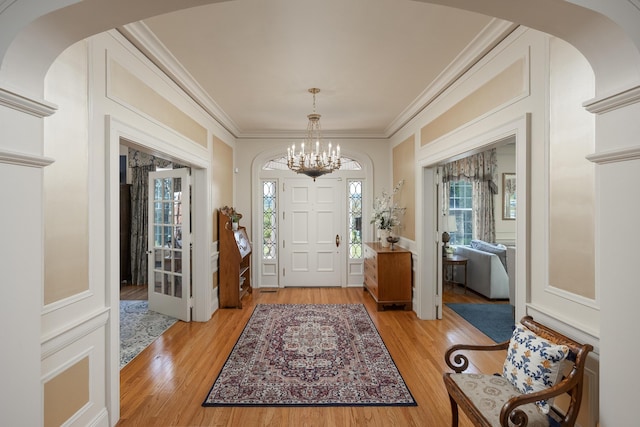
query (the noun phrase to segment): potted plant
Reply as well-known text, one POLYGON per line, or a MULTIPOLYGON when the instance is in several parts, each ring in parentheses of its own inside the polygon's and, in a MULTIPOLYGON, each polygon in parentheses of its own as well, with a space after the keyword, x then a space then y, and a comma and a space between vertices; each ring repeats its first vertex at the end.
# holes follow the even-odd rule
POLYGON ((378 231, 379 238, 383 247, 388 247, 389 245, 387 238, 391 236, 392 229, 400 225, 400 215, 406 210, 393 202, 393 197, 401 188, 405 180, 401 180, 394 188, 391 194, 383 190, 381 196, 377 197, 374 202, 372 219, 371 219, 370 223, 375 225, 378 231))
MULTIPOLYGON (((239 221, 242 217, 242 214, 238 213, 235 209, 235 208, 227 206, 225 206, 219 210, 230 219, 231 223, 232 230, 237 230, 239 225, 239 221)), ((227 222, 227 224, 227 229, 229 226, 227 222)))
POLYGON ((241 215, 236 212, 235 213, 235 209, 229 216, 232 222, 232 230, 237 230, 239 225, 239 221, 241 217, 241 215))

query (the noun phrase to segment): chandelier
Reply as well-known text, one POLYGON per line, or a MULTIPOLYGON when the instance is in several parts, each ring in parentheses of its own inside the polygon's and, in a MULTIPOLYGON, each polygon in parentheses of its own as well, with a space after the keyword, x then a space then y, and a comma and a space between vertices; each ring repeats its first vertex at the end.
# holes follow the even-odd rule
POLYGON ((313 94, 313 113, 307 116, 309 120, 307 127, 307 134, 305 139, 301 144, 299 151, 296 151, 295 143, 287 149, 287 162, 288 168, 297 173, 305 174, 310 177, 315 181, 317 177, 327 174, 339 169, 341 165, 340 154, 340 148, 338 144, 336 149, 332 151, 332 145, 329 141, 328 148, 323 145, 321 133, 320 120, 321 115, 316 113, 316 95, 321 90, 317 88, 311 88, 307 90, 313 94))

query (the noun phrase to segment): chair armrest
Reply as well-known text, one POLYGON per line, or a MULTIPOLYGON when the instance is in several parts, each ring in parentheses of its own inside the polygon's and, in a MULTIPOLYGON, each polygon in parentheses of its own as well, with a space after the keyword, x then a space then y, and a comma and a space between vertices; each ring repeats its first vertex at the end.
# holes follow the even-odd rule
POLYGON ((457 344, 450 347, 445 354, 445 361, 447 365, 457 373, 461 373, 467 369, 469 365, 469 360, 467 356, 458 352, 463 350, 478 351, 493 351, 506 350, 509 345, 509 341, 504 342, 492 345, 479 345, 457 344))
POLYGON ((512 425, 519 426, 526 426, 528 421, 527 416, 524 412, 517 407, 530 403, 534 403, 543 400, 547 400, 571 391, 580 379, 575 368, 565 377, 559 382, 548 389, 532 393, 527 393, 516 396, 508 400, 503 406, 500 412, 500 422, 502 426, 508 426, 512 425), (512 424, 508 424, 510 419, 512 424))

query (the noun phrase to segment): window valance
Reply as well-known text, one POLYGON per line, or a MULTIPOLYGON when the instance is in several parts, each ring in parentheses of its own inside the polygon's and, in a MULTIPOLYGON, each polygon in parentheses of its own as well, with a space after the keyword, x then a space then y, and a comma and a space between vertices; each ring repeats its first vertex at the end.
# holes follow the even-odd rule
POLYGON ((491 149, 486 151, 457 160, 451 162, 443 165, 442 170, 443 171, 442 182, 447 183, 451 181, 482 182, 488 182, 489 187, 492 194, 498 194, 498 188, 496 182, 497 158, 496 149, 491 149))

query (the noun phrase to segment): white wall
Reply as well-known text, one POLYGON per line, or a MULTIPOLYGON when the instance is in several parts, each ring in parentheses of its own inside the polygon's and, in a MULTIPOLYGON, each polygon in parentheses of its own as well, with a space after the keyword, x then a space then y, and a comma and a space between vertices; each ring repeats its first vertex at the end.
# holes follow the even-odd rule
MULTIPOLYGON (((235 194, 236 208, 244 215, 243 220, 247 225, 252 223, 251 211, 259 212, 260 206, 256 204, 261 200, 261 195, 252 194, 252 180, 257 179, 252 173, 253 163, 259 158, 263 158, 265 153, 273 153, 273 157, 285 155, 287 147, 298 140, 249 139, 237 141, 235 153, 235 166, 239 171, 235 176, 235 194)), ((353 139, 343 140, 332 138, 332 143, 340 145, 342 154, 348 157, 358 153, 363 153, 370 158, 373 165, 373 186, 374 194, 379 194, 383 188, 390 189, 391 169, 391 150, 387 141, 378 139, 374 140, 370 139, 362 140, 353 139)), ((303 122, 300 129, 307 125, 303 122)))

